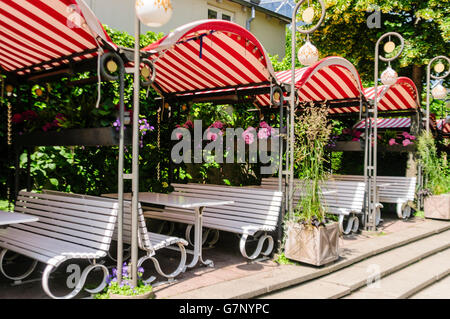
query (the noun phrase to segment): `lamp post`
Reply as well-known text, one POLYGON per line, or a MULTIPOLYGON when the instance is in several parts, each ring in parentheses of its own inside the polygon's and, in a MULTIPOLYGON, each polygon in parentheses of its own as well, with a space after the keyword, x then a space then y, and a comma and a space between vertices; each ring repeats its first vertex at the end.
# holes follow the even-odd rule
POLYGON ((369 203, 368 212, 365 217, 365 229, 369 231, 376 231, 376 217, 378 214, 378 208, 376 204, 378 200, 377 189, 377 149, 378 129, 377 125, 378 111, 378 87, 379 65, 379 60, 381 60, 388 63, 388 67, 381 75, 381 81, 386 86, 390 86, 396 83, 398 77, 397 73, 391 67, 390 62, 398 58, 402 52, 404 47, 404 39, 399 33, 393 32, 388 32, 381 36, 376 43, 375 50, 374 93, 375 91, 374 105, 373 109, 368 111, 373 113, 373 126, 370 131, 369 135, 366 139, 366 146, 369 144, 368 162, 366 162, 366 170, 368 177, 368 190, 367 194, 369 203), (401 44, 399 52, 394 56, 390 58, 386 58, 378 53, 380 44, 385 38, 389 37, 389 41, 384 46, 384 51, 387 53, 393 53, 396 47, 395 43, 391 41, 391 36, 396 37, 400 40, 401 44))
MULTIPOLYGON (((442 80, 447 77, 450 73, 450 59, 445 56, 437 56, 430 61, 427 67, 427 88, 426 111, 426 132, 429 133, 430 117, 430 86, 431 78, 437 80, 442 80), (447 61, 449 65, 449 69, 444 74, 440 76, 436 76, 431 74, 431 67, 434 62, 438 60, 442 60, 442 59, 447 61)), ((445 88, 439 83, 431 91, 434 99, 440 99, 444 100, 447 96, 447 92, 445 88)), ((445 70, 445 66, 442 62, 438 62, 440 63, 436 64, 434 69, 437 74, 441 73, 445 70)))
MULTIPOLYGON (((292 15, 291 24, 291 45, 292 49, 291 72, 291 78, 289 102, 290 108, 287 122, 289 129, 287 133, 289 144, 286 160, 288 177, 288 210, 290 218, 293 213, 294 174, 294 122, 296 102, 295 95, 295 86, 296 32, 302 33, 307 35, 307 42, 299 49, 298 56, 300 63, 307 66, 314 64, 318 60, 319 54, 317 49, 313 46, 309 40, 309 35, 319 28, 325 18, 326 8, 325 4, 323 0, 318 0, 321 6, 321 15, 317 24, 308 30, 304 30, 297 28, 297 14, 301 6, 306 0, 302 0, 297 3, 292 15)), ((302 18, 305 23, 310 24, 313 22, 315 13, 313 7, 309 7, 303 11, 302 18)))
POLYGON ((133 287, 137 285, 137 272, 138 250, 138 213, 139 191, 139 122, 140 78, 141 74, 140 66, 141 62, 140 57, 140 22, 152 27, 160 27, 169 21, 172 15, 173 10, 170 0, 136 0, 135 5, 135 35, 134 58, 134 86, 133 109, 133 123, 132 156, 132 213, 131 224, 132 228, 131 239, 131 279, 133 287))

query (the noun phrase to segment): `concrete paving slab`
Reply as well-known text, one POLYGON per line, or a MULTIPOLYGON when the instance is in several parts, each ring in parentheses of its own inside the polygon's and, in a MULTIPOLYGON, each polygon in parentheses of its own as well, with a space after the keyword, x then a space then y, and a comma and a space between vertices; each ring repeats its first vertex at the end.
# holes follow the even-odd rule
POLYGON ((296 287, 287 289, 270 295, 270 296, 261 297, 261 299, 337 299, 350 293, 351 292, 350 288, 330 283, 319 281, 315 281, 306 283, 296 287))
POLYGON ((435 283, 419 292, 409 298, 411 299, 450 299, 450 275, 448 275, 448 276, 435 283))
POLYGON ((374 284, 361 289, 348 296, 349 299, 364 299, 372 295, 377 297, 386 298, 392 298, 401 299, 406 298, 419 291, 434 282, 446 276, 450 273, 450 249, 447 249, 446 251, 433 255, 412 265, 382 279, 374 284))
POLYGON ((410 226, 404 229, 400 232, 359 241, 350 244, 342 249, 341 259, 329 266, 324 267, 320 267, 281 265, 277 268, 260 274, 200 288, 180 294, 173 295, 169 298, 183 299, 200 298, 253 298, 258 296, 294 285, 297 285, 333 272, 377 254, 450 229, 450 223, 441 221, 424 221, 410 226))

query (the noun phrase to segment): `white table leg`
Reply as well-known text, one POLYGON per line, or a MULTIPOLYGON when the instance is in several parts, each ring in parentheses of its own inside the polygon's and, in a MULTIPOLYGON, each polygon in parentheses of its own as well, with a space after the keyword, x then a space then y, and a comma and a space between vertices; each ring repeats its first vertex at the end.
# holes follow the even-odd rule
POLYGON ((190 268, 194 267, 198 264, 199 260, 201 263, 210 267, 214 267, 213 261, 209 260, 203 260, 202 253, 202 242, 203 244, 202 235, 202 230, 203 222, 202 220, 204 207, 196 207, 195 210, 195 228, 194 233, 195 231, 194 240, 194 254, 192 262, 185 267, 190 268))

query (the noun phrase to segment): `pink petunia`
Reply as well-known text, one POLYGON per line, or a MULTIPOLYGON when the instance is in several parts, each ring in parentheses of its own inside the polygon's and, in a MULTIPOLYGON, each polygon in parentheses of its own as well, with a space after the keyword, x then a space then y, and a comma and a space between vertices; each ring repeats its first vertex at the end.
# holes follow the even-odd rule
POLYGON ((362 133, 362 131, 354 131, 353 134, 353 136, 359 139, 361 137, 362 133))
POLYGON ((266 139, 271 136, 271 128, 263 127, 265 128, 260 128, 257 135, 258 137, 258 139, 266 139))
POLYGON ((190 120, 188 120, 188 122, 187 120, 183 126, 184 127, 190 129, 188 128, 193 128, 194 126, 193 122, 190 120))
POLYGON ((183 134, 179 132, 176 133, 176 137, 179 141, 183 136, 183 134))
POLYGON ((262 128, 270 128, 270 126, 266 123, 268 122, 263 121, 258 125, 262 128))
POLYGON ((212 131, 208 129, 207 132, 207 137, 206 135, 207 140, 213 141, 217 140, 217 139, 219 135, 221 136, 224 134, 220 131, 217 133, 212 131))
POLYGON ((394 138, 391 138, 389 141, 389 145, 392 146, 393 145, 397 145, 398 144, 394 138))
POLYGON ((404 147, 405 147, 409 145, 414 143, 409 140, 409 139, 405 139, 402 143, 404 147))
POLYGON ((360 139, 356 137, 355 137, 351 140, 354 141, 360 141, 360 139))
POLYGON ((255 138, 255 133, 254 135, 255 129, 252 127, 248 127, 242 134, 242 136, 246 144, 248 144, 248 145, 253 143, 255 138))
POLYGON ((223 129, 224 126, 222 122, 221 121, 217 121, 215 122, 210 126, 216 128, 220 130, 223 129))

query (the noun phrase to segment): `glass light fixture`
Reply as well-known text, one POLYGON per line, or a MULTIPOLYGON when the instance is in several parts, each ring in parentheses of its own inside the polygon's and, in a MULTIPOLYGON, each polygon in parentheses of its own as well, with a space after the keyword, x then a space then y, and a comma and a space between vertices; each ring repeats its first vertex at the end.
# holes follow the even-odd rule
POLYGON ((443 100, 446 98, 447 94, 447 90, 440 82, 439 84, 435 86, 432 90, 432 95, 434 99, 443 100))
POLYGON ((8 86, 7 84, 5 88, 6 92, 6 93, 8 97, 11 96, 14 90, 14 87, 12 85, 8 84, 8 86))
POLYGON ((306 43, 299 49, 298 53, 298 57, 299 61, 302 65, 309 66, 313 64, 318 61, 319 57, 319 53, 317 49, 314 45, 312 45, 310 41, 306 41, 306 43))
POLYGON ((141 22, 146 25, 150 27, 160 27, 168 22, 172 16, 173 12, 173 8, 170 0, 136 0, 135 5, 136 14, 141 22))
POLYGON ((398 78, 398 76, 397 72, 390 67, 388 67, 381 75, 381 82, 385 85, 392 85, 396 83, 398 78))

